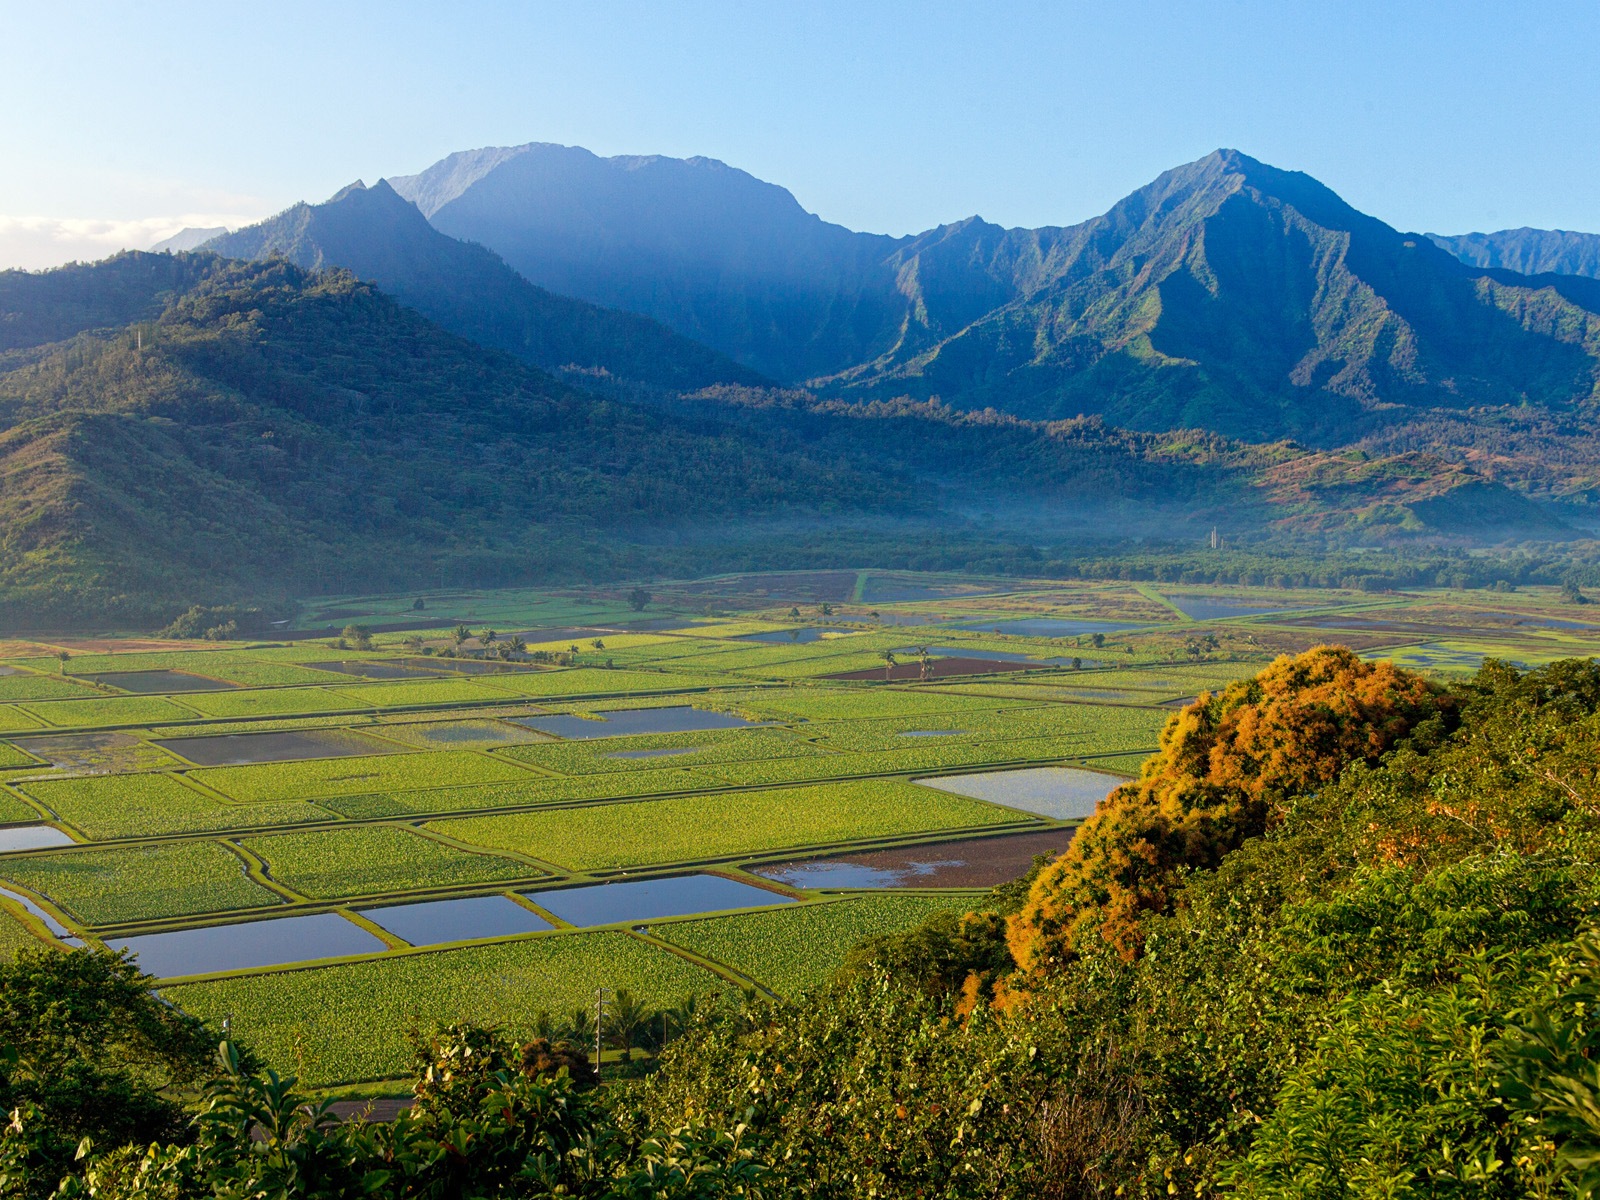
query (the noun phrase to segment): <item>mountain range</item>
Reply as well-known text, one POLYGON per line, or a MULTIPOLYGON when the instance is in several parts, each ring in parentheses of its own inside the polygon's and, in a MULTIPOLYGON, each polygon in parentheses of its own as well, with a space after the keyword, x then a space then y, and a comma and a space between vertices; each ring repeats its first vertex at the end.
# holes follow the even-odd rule
POLYGON ((1096 413, 1119 425, 1155 431, 1198 426, 1253 440, 1285 436, 1336 446, 1429 410, 1531 404, 1559 410, 1594 399, 1600 378, 1600 282, 1466 264, 1422 234, 1403 234, 1353 209, 1316 181, 1226 149, 1164 174, 1093 220, 1067 227, 1005 230, 975 217, 902 239, 851 232, 806 213, 787 191, 710 159, 601 158, 574 148, 533 144, 452 155, 419 174, 390 181, 441 231, 491 247, 524 277, 557 291, 648 315, 774 379, 843 397, 908 395, 1044 419, 1096 413))
POLYGON ((1403 234, 1351 208, 1315 180, 1225 150, 1167 173, 1090 222, 1055 229, 1006 230, 975 218, 902 239, 856 233, 807 214, 786 191, 709 159, 603 159, 569 148, 536 146, 456 155, 419 175, 350 188, 186 251, 126 255, 46 272, 0 272, 0 615, 155 614, 203 600, 452 582, 488 584, 903 552, 909 537, 1008 539, 1024 547, 1129 537, 1196 540, 1214 523, 1236 538, 1333 546, 1569 539, 1600 491, 1595 395, 1600 369, 1600 281, 1465 263, 1427 236, 1403 234))

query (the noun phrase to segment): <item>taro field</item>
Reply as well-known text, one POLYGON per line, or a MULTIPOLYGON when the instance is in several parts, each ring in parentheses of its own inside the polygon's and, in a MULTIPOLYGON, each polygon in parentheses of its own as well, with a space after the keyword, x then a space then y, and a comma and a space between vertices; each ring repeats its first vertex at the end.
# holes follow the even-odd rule
POLYGON ((1529 664, 1600 650, 1600 624, 1550 591, 1377 595, 1339 591, 1013 580, 830 570, 661 585, 643 613, 615 593, 525 589, 423 593, 425 625, 403 628, 417 597, 343 597, 309 606, 308 622, 371 621, 370 644, 306 629, 255 642, 10 641, 0 662, 0 954, 81 943, 129 952, 178 1006, 231 1026, 277 1066, 325 1086, 403 1073, 407 1030, 458 1019, 577 1034, 597 988, 627 989, 653 1009, 740 990, 788 998, 823 985, 858 943, 970 905, 1027 870, 1033 846, 1063 847, 1098 796, 1137 771, 1182 703, 1256 672, 1277 654, 1332 641, 1439 673, 1471 670, 1487 656, 1529 664))

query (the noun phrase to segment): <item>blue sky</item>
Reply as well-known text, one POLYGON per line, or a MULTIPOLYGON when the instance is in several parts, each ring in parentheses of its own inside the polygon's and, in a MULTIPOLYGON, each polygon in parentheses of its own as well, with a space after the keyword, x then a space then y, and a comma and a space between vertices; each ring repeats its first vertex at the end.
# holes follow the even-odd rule
POLYGON ((0 2, 0 265, 38 266, 150 242, 185 223, 242 224, 302 199, 322 199, 352 179, 414 172, 454 149, 537 140, 583 145, 599 153, 707 154, 790 188, 805 207, 853 228, 900 234, 976 213, 1006 225, 1062 224, 1090 217, 1164 169, 1226 145, 1318 177, 1356 205, 1402 228, 1450 232, 1524 225, 1600 230, 1600 94, 1592 59, 1600 40, 1600 5, 1591 0, 1531 3, 1203 0, 1163 3, 761 3, 368 3, 0 2))

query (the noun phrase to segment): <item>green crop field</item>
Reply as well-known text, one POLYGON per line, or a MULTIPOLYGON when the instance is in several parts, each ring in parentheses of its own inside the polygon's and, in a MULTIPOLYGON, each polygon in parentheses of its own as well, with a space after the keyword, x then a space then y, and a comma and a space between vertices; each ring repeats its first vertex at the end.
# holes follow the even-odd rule
POLYGON ((35 822, 42 819, 38 811, 10 792, 0 788, 0 824, 10 824, 35 822))
POLYGON ((901 782, 872 780, 778 789, 440 821, 432 826, 458 840, 517 851, 576 870, 649 866, 795 847, 1009 823, 1019 820, 1017 813, 960 797, 939 794, 901 782))
MULTIPOLYGON (((0 683, 0 825, 55 821, 90 845, 0 855, 0 877, 50 897, 72 920, 99 925, 159 920, 187 929, 238 907, 272 913, 293 896, 331 905, 373 896, 489 891, 541 876, 680 868, 965 830, 1042 830, 1048 821, 909 781, 985 767, 1087 763, 1099 770, 1135 776, 1181 699, 1255 673, 1277 652, 1340 639, 1340 616, 1411 623, 1394 652, 1367 627, 1356 644, 1432 671, 1464 672, 1490 653, 1533 661, 1600 650, 1600 637, 1578 628, 1537 628, 1540 615, 1570 617, 1552 588, 1535 595, 1333 596, 1208 587, 1205 596, 1240 599, 1238 618, 1183 620, 1152 585, 1027 582, 882 571, 863 576, 883 615, 991 622, 1008 632, 882 625, 844 577, 830 584, 854 599, 762 599, 812 584, 807 574, 754 583, 663 584, 649 617, 703 618, 681 629, 573 636, 558 631, 637 619, 617 593, 532 588, 426 593, 426 622, 466 622, 475 635, 458 648, 446 627, 378 633, 371 651, 341 649, 327 636, 278 645, 98 641, 70 651, 65 675, 50 643, 25 643, 0 683), (828 680, 920 643, 964 652, 1083 658, 1084 665, 931 680, 828 680), (537 714, 590 715, 681 706, 742 716, 761 728, 563 739, 516 723, 537 714), (153 744, 165 738, 317 730, 362 752, 329 757, 330 741, 238 742, 241 755, 279 758, 236 767, 192 765, 153 744), (581 647, 572 665, 526 664, 508 673, 471 675, 478 634, 489 625, 553 650, 581 647), (121 695, 91 686, 88 675, 134 670, 186 672, 236 685, 227 691, 121 695), (368 663, 448 649, 465 657, 430 660, 455 675, 388 681, 316 669, 308 663, 368 663), (1028 637, 1001 623, 1023 617, 1142 622, 1096 649, 1090 636, 1028 637), (733 641, 742 634, 823 625, 859 631, 814 641, 733 641), (1252 600, 1320 608, 1315 629, 1250 607, 1252 600)), ((565 1017, 598 986, 633 988, 655 1003, 726 985, 712 972, 630 934, 558 932, 446 951, 388 951, 359 964, 264 969, 165 989, 178 1004, 209 1016, 232 1013, 240 1033, 280 1068, 326 1083, 397 1074, 407 1064, 406 1029, 461 1018, 526 1028, 540 1007, 565 1017)), ((857 941, 972 902, 968 891, 866 892, 741 916, 657 920, 651 934, 789 996, 823 984, 857 941)), ((414 596, 359 596, 306 601, 305 626, 406 622, 414 596)), ((0 899, 0 960, 36 939, 0 899)))
POLYGON ((94 848, 35 855, 13 855, 0 858, 0 877, 47 897, 76 918, 93 925, 202 914, 282 903, 282 898, 248 878, 243 860, 220 844, 206 839, 144 846, 94 848))
POLYGON ((38 768, 42 765, 38 759, 16 747, 6 743, 0 743, 0 770, 27 768, 28 767, 38 768))
POLYGON ((334 758, 195 769, 188 774, 196 781, 239 801, 263 801, 301 797, 310 799, 384 791, 400 791, 473 782, 488 783, 523 779, 529 772, 509 762, 468 751, 425 751, 412 753, 334 758))
POLYGON ((0 962, 10 962, 14 960, 18 951, 25 948, 34 949, 42 947, 45 943, 28 928, 17 913, 12 911, 8 903, 0 903, 0 962))
POLYGON ((0 701, 37 700, 48 700, 66 698, 93 698, 103 694, 90 685, 66 678, 20 672, 9 675, 0 675, 0 701))
POLYGON ((197 711, 168 699, 151 696, 109 696, 96 699, 41 701, 16 705, 46 725, 57 727, 100 727, 112 725, 147 725, 195 718, 197 711))
POLYGON ((700 920, 664 922, 651 926, 652 934, 760 981, 778 994, 793 997, 827 982, 852 947, 869 938, 910 926, 936 911, 965 908, 964 899, 940 895, 887 893, 700 920))
POLYGON ((18 785, 19 789, 92 839, 99 840, 257 827, 332 819, 336 815, 307 803, 292 801, 274 804, 244 805, 220 801, 187 786, 174 775, 146 773, 35 781, 18 785))
POLYGON ((594 1002, 595 987, 625 988, 655 1006, 673 1003, 685 996, 729 989, 717 976, 625 932, 603 931, 594 933, 549 935, 525 940, 168 987, 163 994, 187 1011, 217 1021, 229 1013, 238 1036, 281 1068, 299 1073, 310 1085, 398 1075, 410 1061, 409 1029, 427 1030, 471 1014, 475 1021, 530 1036, 534 1015, 542 1010, 560 1017, 594 1002))
POLYGON ((324 899, 529 878, 541 873, 534 867, 495 855, 467 852, 397 826, 371 826, 276 834, 242 839, 241 844, 261 858, 273 879, 303 896, 324 899))
POLYGON ((549 771, 572 775, 658 769, 667 766, 692 766, 713 763, 748 762, 800 756, 819 756, 826 753, 808 741, 782 730, 757 728, 753 729, 631 736, 622 741, 604 739, 588 742, 557 742, 518 747, 498 753, 549 771))
POLYGON ((319 803, 356 821, 413 814, 426 814, 585 800, 616 799, 725 786, 725 781, 708 771, 664 766, 654 770, 562 778, 540 776, 524 770, 525 782, 323 798, 319 803))
POLYGON ((361 707, 349 698, 320 687, 254 689, 194 694, 187 696, 185 702, 205 716, 219 718, 252 717, 273 717, 349 710, 361 707))

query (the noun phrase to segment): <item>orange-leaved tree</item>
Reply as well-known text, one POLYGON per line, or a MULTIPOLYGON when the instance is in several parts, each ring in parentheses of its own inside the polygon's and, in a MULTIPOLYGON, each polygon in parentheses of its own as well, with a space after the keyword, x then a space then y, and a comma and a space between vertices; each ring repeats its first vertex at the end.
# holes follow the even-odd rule
POLYGON ((1007 938, 1014 960, 1023 971, 1041 972, 1072 957, 1091 937, 1103 939, 1129 958, 1140 951, 1140 917, 1166 908, 1182 868, 1211 868, 1245 839, 1262 833, 1292 798, 1333 782, 1347 765, 1360 759, 1373 764, 1421 721, 1451 710, 1454 699, 1420 677, 1385 662, 1368 664, 1344 647, 1321 646, 1294 657, 1281 657, 1251 680, 1236 682, 1219 694, 1204 694, 1171 718, 1161 733, 1159 751, 1146 762, 1140 778, 1113 790, 1079 831, 1065 854, 1039 874, 1022 909, 1009 920, 1007 938))

